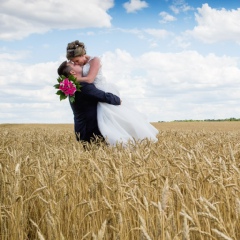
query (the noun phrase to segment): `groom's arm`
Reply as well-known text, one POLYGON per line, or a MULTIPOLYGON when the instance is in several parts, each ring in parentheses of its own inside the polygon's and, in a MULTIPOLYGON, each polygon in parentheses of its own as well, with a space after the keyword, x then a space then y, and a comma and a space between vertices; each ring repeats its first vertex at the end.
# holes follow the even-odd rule
POLYGON ((82 88, 81 89, 82 94, 86 95, 91 98, 97 100, 95 101, 103 102, 114 105, 120 105, 121 103, 121 99, 117 96, 111 93, 105 92, 97 88, 96 87, 94 84, 85 83, 81 83, 82 88))

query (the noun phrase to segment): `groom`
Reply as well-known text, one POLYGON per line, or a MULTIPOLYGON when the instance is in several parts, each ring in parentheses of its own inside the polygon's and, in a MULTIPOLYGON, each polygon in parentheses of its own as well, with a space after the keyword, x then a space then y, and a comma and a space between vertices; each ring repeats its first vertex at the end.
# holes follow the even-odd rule
MULTIPOLYGON (((81 92, 75 92, 75 102, 72 103, 70 102, 74 117, 74 128, 76 135, 77 141, 85 141, 89 142, 97 136, 103 138, 103 137, 99 130, 97 120, 97 102, 103 102, 114 105, 120 105, 121 101, 119 97, 111 93, 107 93, 103 91, 96 88, 94 84, 87 83, 85 82, 81 82, 81 92)), ((63 75, 67 77, 72 74, 78 80, 82 75, 82 67, 79 65, 75 65, 70 62, 65 61, 58 67, 58 74, 59 76, 63 75)))

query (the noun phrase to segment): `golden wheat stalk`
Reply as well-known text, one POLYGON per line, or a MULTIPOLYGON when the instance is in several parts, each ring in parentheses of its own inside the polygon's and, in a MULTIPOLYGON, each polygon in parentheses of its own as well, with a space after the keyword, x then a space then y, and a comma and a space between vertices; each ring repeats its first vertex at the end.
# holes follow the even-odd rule
POLYGON ((217 236, 225 240, 234 240, 223 233, 216 229, 212 229, 214 228, 210 229, 215 233, 216 233, 217 236))

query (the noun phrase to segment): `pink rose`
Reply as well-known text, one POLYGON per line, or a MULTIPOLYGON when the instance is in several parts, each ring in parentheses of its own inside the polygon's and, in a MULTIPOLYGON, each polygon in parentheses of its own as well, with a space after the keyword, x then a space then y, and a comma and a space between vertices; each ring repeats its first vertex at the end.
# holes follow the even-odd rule
POLYGON ((60 84, 59 89, 67 96, 73 96, 76 91, 76 88, 75 83, 74 85, 71 81, 70 82, 68 78, 64 79, 60 84))

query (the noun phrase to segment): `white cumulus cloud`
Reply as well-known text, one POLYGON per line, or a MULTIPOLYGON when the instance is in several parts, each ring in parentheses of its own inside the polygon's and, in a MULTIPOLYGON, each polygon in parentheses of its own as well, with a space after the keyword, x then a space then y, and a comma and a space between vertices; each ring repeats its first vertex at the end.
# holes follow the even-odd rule
POLYGON ((159 15, 160 16, 163 18, 158 22, 162 23, 165 23, 174 21, 178 20, 173 16, 171 15, 166 12, 162 11, 164 12, 160 12, 159 15))
POLYGON ((81 1, 77 0, 59 1, 55 0, 51 1, 39 0, 32 1, 24 0, 5 0, 0 2, 0 40, 8 40, 21 39, 33 33, 44 33, 53 29, 73 29, 91 27, 111 27, 111 16, 106 12, 115 5, 113 0, 95 0, 81 1))
POLYGON ((129 2, 125 2, 123 5, 124 8, 126 9, 127 13, 130 13, 138 11, 144 8, 147 8, 148 7, 148 3, 144 1, 138 0, 130 0, 129 2))
MULTIPOLYGON (((220 57, 214 54, 209 54, 205 56, 195 51, 184 51, 176 53, 167 53, 156 51, 146 52, 138 56, 133 55, 127 51, 122 49, 117 49, 114 51, 109 51, 104 53, 102 57, 103 72, 109 82, 116 84, 120 91, 122 99, 135 107, 147 116, 150 121, 168 121, 180 119, 211 119, 215 118, 220 119, 239 116, 235 115, 240 112, 239 101, 240 91, 238 87, 240 76, 240 59, 231 57, 224 56, 220 57)), ((19 60, 9 62, 10 57, 5 60, 0 53, 0 70, 2 74, 0 77, 0 109, 2 114, 0 116, 0 122, 11 123, 35 122, 50 123, 73 123, 73 115, 71 109, 67 100, 60 101, 53 86, 56 82, 57 75, 56 70, 62 60, 35 64, 24 64, 19 62, 19 60), (9 69, 14 69, 14 71, 9 71, 9 69)))
POLYGON ((181 12, 186 12, 190 10, 193 10, 193 7, 189 6, 188 3, 185 2, 185 0, 174 0, 172 6, 171 4, 170 8, 175 14, 179 14, 181 12))
POLYGON ((188 34, 202 41, 207 43, 211 43, 228 40, 234 41, 240 43, 240 8, 237 9, 227 10, 223 8, 221 10, 212 8, 207 4, 203 4, 201 8, 198 8, 198 12, 194 15, 197 22, 197 24, 192 31, 187 31, 188 34))

